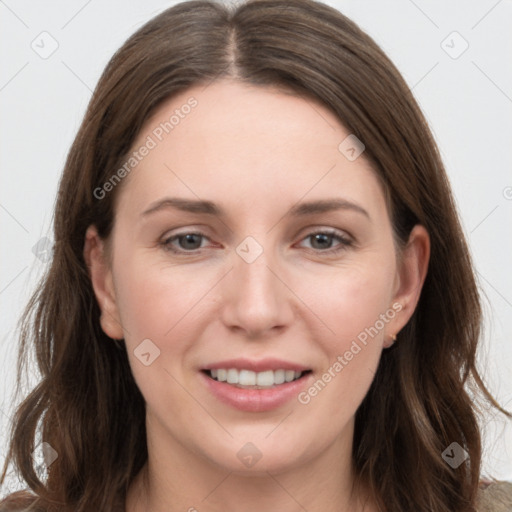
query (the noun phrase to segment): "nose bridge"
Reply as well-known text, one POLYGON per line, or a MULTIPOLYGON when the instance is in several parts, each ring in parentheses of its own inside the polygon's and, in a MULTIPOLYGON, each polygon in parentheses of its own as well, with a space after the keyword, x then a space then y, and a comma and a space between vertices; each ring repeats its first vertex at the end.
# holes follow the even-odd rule
POLYGON ((241 298, 261 299, 266 298, 268 302, 273 299, 278 291, 277 280, 275 274, 270 270, 273 266, 273 259, 271 255, 271 249, 266 249, 253 261, 248 261, 238 255, 238 261, 235 262, 234 271, 234 276, 236 287, 240 292, 241 298))
POLYGON ((253 335, 262 334, 276 326, 281 326, 290 320, 289 310, 290 306, 287 296, 286 287, 277 276, 279 272, 279 265, 274 256, 275 252, 270 245, 271 236, 260 236, 258 241, 255 236, 248 236, 235 249, 233 268, 229 282, 228 298, 225 304, 225 321, 227 325, 240 327, 253 335))

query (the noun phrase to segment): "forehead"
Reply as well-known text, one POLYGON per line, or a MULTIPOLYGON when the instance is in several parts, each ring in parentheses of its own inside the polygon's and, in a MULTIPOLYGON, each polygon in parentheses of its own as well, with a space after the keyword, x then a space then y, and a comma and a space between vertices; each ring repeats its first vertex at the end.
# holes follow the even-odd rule
POLYGON ((265 201, 275 206, 297 201, 306 196, 310 199, 339 193, 349 200, 365 194, 375 208, 382 195, 376 176, 363 155, 351 162, 339 147, 351 135, 335 114, 315 100, 284 93, 274 88, 250 86, 238 82, 222 81, 205 86, 194 86, 165 102, 145 124, 132 147, 133 152, 144 146, 149 147, 123 184, 125 199, 138 209, 167 192, 193 198, 207 198, 215 201, 232 202, 251 201, 260 205, 265 201))

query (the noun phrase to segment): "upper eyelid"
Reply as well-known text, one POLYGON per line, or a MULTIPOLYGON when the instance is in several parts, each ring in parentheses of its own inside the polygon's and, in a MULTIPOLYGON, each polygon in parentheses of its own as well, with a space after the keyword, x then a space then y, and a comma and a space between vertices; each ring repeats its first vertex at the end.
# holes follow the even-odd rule
MULTIPOLYGON (((334 235, 338 235, 342 236, 345 235, 349 238, 353 239, 353 236, 345 230, 339 228, 327 227, 307 227, 300 231, 305 231, 303 237, 318 233, 328 233, 334 235)), ((169 234, 165 233, 162 237, 163 241, 164 240, 189 234, 194 234, 202 236, 206 238, 210 239, 210 237, 203 229, 188 228, 183 231, 175 233, 169 234)))

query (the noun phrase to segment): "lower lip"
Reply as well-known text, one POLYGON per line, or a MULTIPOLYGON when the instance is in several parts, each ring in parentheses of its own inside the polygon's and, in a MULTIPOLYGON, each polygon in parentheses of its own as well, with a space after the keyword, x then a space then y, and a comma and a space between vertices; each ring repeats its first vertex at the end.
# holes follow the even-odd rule
POLYGON ((297 396, 306 385, 311 377, 311 372, 294 381, 281 384, 271 388, 265 389, 249 389, 239 388, 229 384, 215 380, 202 371, 200 373, 210 391, 222 402, 243 411, 252 412, 261 412, 275 409, 281 406, 297 396))

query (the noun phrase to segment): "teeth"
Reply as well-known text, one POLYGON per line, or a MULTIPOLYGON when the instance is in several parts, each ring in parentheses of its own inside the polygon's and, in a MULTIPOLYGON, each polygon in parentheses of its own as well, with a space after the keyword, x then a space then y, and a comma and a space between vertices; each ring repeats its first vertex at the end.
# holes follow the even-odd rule
POLYGON ((285 378, 286 382, 291 382, 295 377, 295 372, 292 370, 286 370, 285 373, 285 378))
MULTIPOLYGON (((257 373, 251 372, 250 373, 254 374, 256 382, 254 383, 260 386, 271 386, 275 384, 274 371, 270 370, 266 371, 257 373)), ((243 385, 247 384, 243 381, 242 376, 244 371, 242 370, 240 373, 240 379, 239 383, 243 385)))
POLYGON ((263 383, 264 379, 260 379, 263 373, 256 374, 255 372, 247 370, 241 370, 238 374, 238 378, 236 383, 243 385, 267 385, 263 383))
POLYGON ((276 385, 281 384, 285 382, 285 370, 278 370, 274 372, 274 382, 276 385))
POLYGON ((227 372, 227 382, 231 384, 237 384, 239 379, 238 374, 240 373, 235 369, 228 369, 227 372))
POLYGON ((236 384, 242 386, 248 386, 269 387, 282 384, 285 382, 290 382, 301 377, 302 372, 298 371, 280 369, 275 371, 271 370, 260 372, 256 372, 244 369, 239 370, 231 368, 229 369, 213 369, 209 371, 212 378, 222 382, 226 382, 230 384, 236 384))

